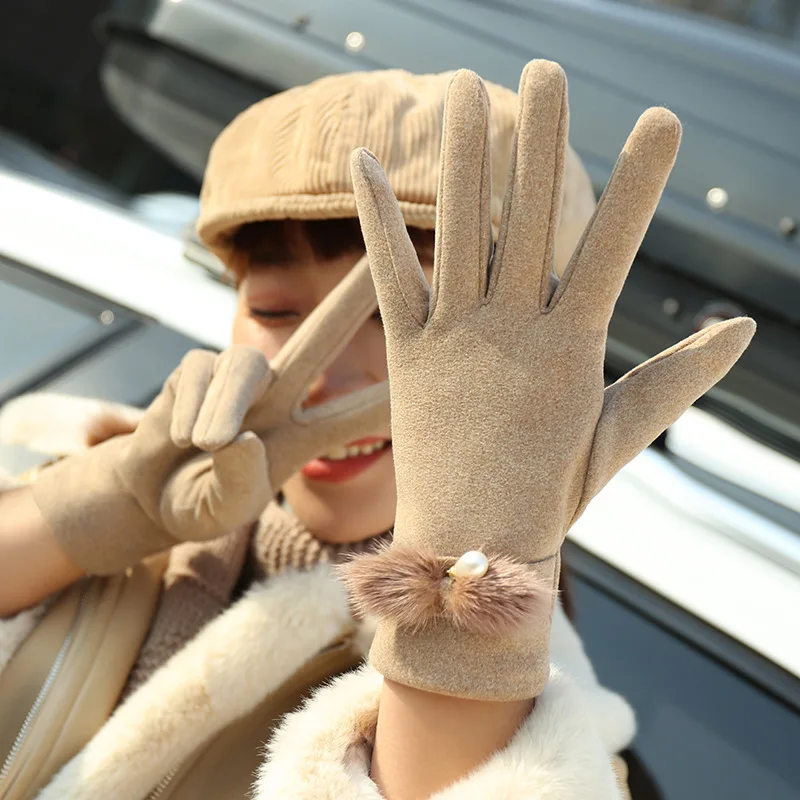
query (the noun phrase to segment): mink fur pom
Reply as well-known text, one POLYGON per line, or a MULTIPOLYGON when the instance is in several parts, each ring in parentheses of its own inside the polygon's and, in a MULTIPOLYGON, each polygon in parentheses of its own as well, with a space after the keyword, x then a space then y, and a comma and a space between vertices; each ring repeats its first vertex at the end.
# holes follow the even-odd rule
POLYGON ((450 578, 446 572, 455 562, 455 558, 441 558, 431 553, 390 544, 376 553, 360 555, 339 568, 357 614, 393 620, 397 625, 415 630, 423 629, 438 619, 445 620, 460 630, 486 635, 508 634, 533 618, 549 616, 554 590, 549 581, 538 575, 530 566, 521 564, 506 556, 489 557, 489 569, 483 577, 450 578))

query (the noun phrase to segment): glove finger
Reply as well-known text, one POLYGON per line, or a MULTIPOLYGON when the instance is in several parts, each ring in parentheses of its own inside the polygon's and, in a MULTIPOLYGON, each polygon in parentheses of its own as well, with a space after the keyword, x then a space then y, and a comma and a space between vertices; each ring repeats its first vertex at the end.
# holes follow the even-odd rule
POLYGON ((390 428, 389 381, 383 382, 336 398, 328 402, 302 411, 300 417, 305 424, 314 429, 314 440, 319 442, 319 453, 324 453, 333 446, 340 446, 361 438, 385 434, 390 428))
POLYGON ((359 217, 382 316, 387 333, 409 331, 424 326, 428 318, 430 297, 428 284, 407 231, 400 207, 381 166, 373 154, 362 148, 354 151, 351 157, 351 172, 359 217))
POLYGON ((456 318, 481 303, 486 295, 489 262, 492 245, 491 214, 490 210, 491 188, 489 98, 483 82, 473 71, 459 70, 448 87, 445 104, 437 205, 436 244, 432 291, 431 314, 456 318))
POLYGON ((625 145, 593 217, 566 270, 553 302, 568 303, 587 323, 606 328, 632 263, 652 218, 675 160, 681 137, 681 126, 676 116, 665 108, 651 108, 641 116, 625 145))
POLYGON ((754 334, 756 326, 751 318, 741 317, 714 325, 695 334, 638 366, 605 390, 602 414, 597 427, 583 496, 573 523, 594 495, 626 464, 650 444, 696 400, 724 377, 745 350, 754 334))
POLYGON ((253 432, 245 432, 240 435, 228 446, 214 453, 209 496, 214 507, 214 516, 227 532, 256 520, 273 498, 273 491, 269 482, 266 452, 263 442, 253 432))
POLYGON ((211 455, 203 454, 191 460, 178 471, 165 487, 161 505, 162 517, 169 532, 180 540, 206 540, 230 533, 256 519, 271 500, 272 494, 268 478, 266 454, 263 443, 254 433, 246 432, 238 437, 229 445, 211 455))
MULTIPOLYGON (((378 306, 368 262, 365 255, 300 325, 272 362, 272 368, 276 376, 274 388, 269 394, 270 407, 285 412, 297 406, 311 382, 334 360, 378 306)), ((260 425, 262 420, 254 420, 254 425, 260 425)))
POLYGON ((333 449, 366 437, 385 437, 390 428, 389 397, 388 380, 361 390, 334 399, 322 405, 295 411, 297 425, 291 432, 291 446, 287 446, 285 440, 272 444, 268 458, 272 485, 278 490, 287 479, 310 460, 328 453, 333 449))
POLYGON ((174 389, 175 394, 170 425, 170 437, 175 445, 185 449, 192 445, 192 433, 212 378, 217 355, 211 351, 192 350, 182 360, 174 389))
POLYGON ((214 366, 214 374, 198 414, 192 433, 192 441, 195 446, 205 451, 216 451, 233 441, 240 433, 245 416, 249 410, 264 394, 271 381, 272 376, 269 364, 261 351, 253 347, 235 346, 223 352, 217 359, 214 366))
POLYGON ((519 107, 510 171, 493 270, 491 294, 496 291, 508 303, 536 310, 545 305, 558 225, 569 118, 566 76, 559 65, 545 60, 534 60, 527 65, 521 77, 519 107))

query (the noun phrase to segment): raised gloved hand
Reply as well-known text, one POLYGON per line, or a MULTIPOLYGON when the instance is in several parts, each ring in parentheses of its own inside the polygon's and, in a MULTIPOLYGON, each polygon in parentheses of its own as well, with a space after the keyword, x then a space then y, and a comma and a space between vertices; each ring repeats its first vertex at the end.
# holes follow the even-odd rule
POLYGON ((182 541, 212 539, 255 520, 284 482, 309 460, 347 442, 384 431, 388 420, 388 389, 385 382, 305 410, 302 405, 308 386, 341 350, 377 307, 369 267, 365 257, 305 320, 270 365, 258 349, 236 346, 219 355, 205 351, 191 351, 168 380, 131 435, 119 436, 44 470, 33 487, 34 499, 67 555, 87 573, 111 574, 151 554, 182 541))
POLYGON ((490 222, 489 103, 480 78, 466 70, 456 74, 448 91, 439 188, 434 277, 429 289, 405 229, 396 200, 377 160, 366 149, 353 153, 352 170, 357 202, 386 332, 398 505, 393 546, 382 554, 360 558, 349 566, 348 580, 357 604, 380 618, 370 660, 385 677, 425 690, 468 698, 508 700, 538 696, 547 678, 549 628, 559 572, 559 552, 567 531, 606 482, 731 368, 751 339, 756 325, 744 317, 708 327, 641 365, 604 390, 603 367, 609 318, 674 162, 682 130, 677 118, 664 108, 652 108, 642 115, 624 148, 604 194, 560 283, 551 274, 568 118, 566 79, 557 64, 534 60, 522 73, 516 141, 498 241, 493 253, 490 222))

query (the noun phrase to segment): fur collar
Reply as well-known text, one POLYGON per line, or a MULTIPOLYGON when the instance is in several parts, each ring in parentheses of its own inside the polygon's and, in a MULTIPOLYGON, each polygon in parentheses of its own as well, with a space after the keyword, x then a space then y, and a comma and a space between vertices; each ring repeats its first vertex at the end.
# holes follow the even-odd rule
POLYGON ((567 674, 575 685, 581 689, 599 734, 609 755, 619 753, 630 745, 636 732, 636 722, 633 709, 623 697, 600 684, 580 638, 567 617, 561 605, 558 601, 555 605, 550 643, 550 660, 559 670, 567 674))
POLYGON ((141 418, 143 411, 133 407, 101 400, 44 392, 22 395, 6 403, 0 410, 0 439, 5 443, 23 446, 33 451, 51 456, 71 455, 119 433, 126 433, 134 429, 141 418))
POLYGON ((135 692, 117 710, 89 744, 59 772, 40 795, 38 800, 141 800, 165 774, 192 753, 196 747, 236 719, 248 713, 326 644, 335 641, 353 627, 343 587, 325 564, 311 571, 286 573, 253 586, 243 598, 209 624, 135 692))
MULTIPOLYGON (((616 800, 620 797, 605 744, 584 692, 558 668, 553 666, 547 687, 537 700, 536 708, 509 744, 468 777, 433 796, 430 800, 484 800, 490 796, 513 800, 616 800)), ((379 791, 368 775, 368 732, 375 728, 382 677, 367 665, 355 673, 344 676, 319 692, 305 708, 288 716, 268 745, 268 759, 260 771, 255 790, 255 800, 382 800, 379 791)))

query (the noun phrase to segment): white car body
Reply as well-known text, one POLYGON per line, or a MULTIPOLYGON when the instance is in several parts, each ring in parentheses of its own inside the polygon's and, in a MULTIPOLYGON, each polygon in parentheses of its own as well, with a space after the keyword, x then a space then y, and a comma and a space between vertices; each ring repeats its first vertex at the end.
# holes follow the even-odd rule
MULTIPOLYGON (((572 540, 624 573, 800 678, 800 627, 796 619, 800 602, 800 537, 745 505, 690 477, 665 455, 651 448, 632 461, 599 495, 569 535, 572 540)), ((228 344, 236 294, 186 258, 184 243, 177 237, 154 231, 122 210, 0 171, 0 253, 22 264, 128 308, 211 347, 223 349, 228 344)), ((737 485, 743 486, 795 511, 800 511, 800 466, 694 408, 669 431, 667 444, 678 456, 737 485)))
POLYGON ((19 262, 137 312, 213 348, 228 346, 235 307, 235 294, 230 288, 216 281, 185 257, 185 244, 181 239, 156 230, 122 210, 62 189, 0 170, 0 253, 19 262))

